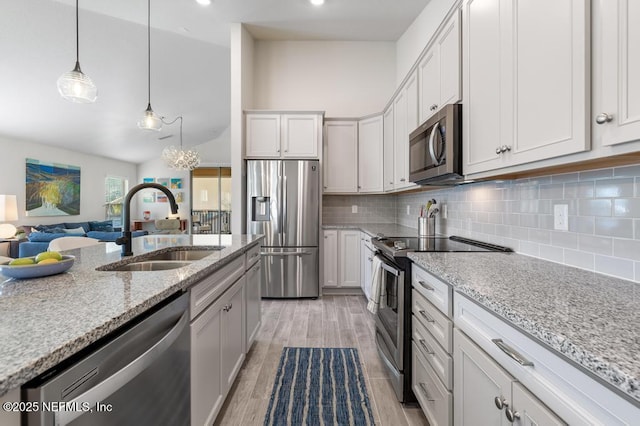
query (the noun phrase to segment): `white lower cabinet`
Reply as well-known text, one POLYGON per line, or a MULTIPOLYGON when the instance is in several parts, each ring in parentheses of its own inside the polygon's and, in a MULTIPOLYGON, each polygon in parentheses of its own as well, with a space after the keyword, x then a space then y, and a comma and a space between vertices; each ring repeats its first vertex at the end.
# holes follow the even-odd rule
POLYGON ((361 257, 360 253, 361 245, 361 231, 357 230, 324 230, 323 265, 323 287, 329 288, 356 287, 361 287, 360 272, 361 274, 361 257))
POLYGON ((565 423, 505 371, 490 357, 479 348, 457 328, 454 332, 454 375, 455 379, 454 390, 454 422, 456 426, 471 425, 507 425, 518 419, 520 424, 531 425, 564 425, 565 423))
POLYGON ((261 323, 261 310, 260 261, 260 247, 256 246, 190 288, 191 380, 191 426, 200 426, 213 424, 241 368, 246 354, 254 340, 261 323))
POLYGON ((256 262, 246 273, 246 285, 245 289, 246 299, 246 351, 248 352, 257 335, 259 329, 261 325, 261 283, 260 279, 261 275, 261 266, 260 262, 256 262))
POLYGON ((239 279, 219 298, 202 312, 191 324, 191 425, 212 425, 236 376, 245 358, 244 347, 244 335, 243 331, 244 321, 243 301, 246 276, 239 279))

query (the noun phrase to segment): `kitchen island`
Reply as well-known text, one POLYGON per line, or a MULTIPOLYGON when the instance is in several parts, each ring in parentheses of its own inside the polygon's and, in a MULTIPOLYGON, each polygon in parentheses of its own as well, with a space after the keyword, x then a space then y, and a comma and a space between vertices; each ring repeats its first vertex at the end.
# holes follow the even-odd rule
POLYGON ((134 257, 120 258, 120 247, 111 242, 64 252, 75 256, 75 263, 67 273, 28 280, 5 279, 0 285, 0 395, 4 395, 85 348, 176 293, 187 289, 261 243, 262 236, 248 235, 180 235, 144 236, 133 241, 134 257), (127 263, 133 260, 142 260, 152 253, 174 250, 179 247, 187 249, 206 249, 218 246, 225 246, 203 259, 177 269, 161 271, 129 272, 97 271, 96 268, 109 264, 127 263))

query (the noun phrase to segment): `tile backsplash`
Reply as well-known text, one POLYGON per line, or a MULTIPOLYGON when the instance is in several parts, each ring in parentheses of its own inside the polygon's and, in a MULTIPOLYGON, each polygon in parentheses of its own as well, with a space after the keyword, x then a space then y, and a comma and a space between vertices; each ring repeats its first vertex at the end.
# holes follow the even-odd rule
POLYGON ((630 166, 507 181, 482 182, 443 189, 406 194, 373 196, 324 196, 324 223, 395 222, 416 229, 420 206, 435 197, 441 209, 437 222, 437 232, 448 235, 459 235, 507 246, 519 253, 631 280, 640 282, 640 165, 630 166), (568 231, 554 230, 554 206, 563 204, 568 206, 568 231), (363 214, 351 214, 351 205, 363 203, 363 214), (447 217, 443 215, 442 205, 446 205, 447 217), (395 215, 388 212, 393 204, 395 215))

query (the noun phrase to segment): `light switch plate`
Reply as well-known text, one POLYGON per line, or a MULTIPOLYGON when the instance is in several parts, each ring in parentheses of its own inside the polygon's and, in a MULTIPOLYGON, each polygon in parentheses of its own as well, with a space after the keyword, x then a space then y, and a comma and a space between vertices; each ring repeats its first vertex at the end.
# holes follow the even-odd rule
POLYGON ((407 205, 406 208, 406 214, 409 215, 410 215, 410 205, 407 205))
POLYGON ((352 213, 357 213, 358 211, 358 206, 356 205, 352 205, 352 213))

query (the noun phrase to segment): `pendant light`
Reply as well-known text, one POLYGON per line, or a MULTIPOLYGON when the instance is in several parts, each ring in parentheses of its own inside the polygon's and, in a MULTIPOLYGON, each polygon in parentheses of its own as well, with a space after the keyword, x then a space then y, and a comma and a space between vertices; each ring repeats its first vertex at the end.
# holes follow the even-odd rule
POLYGON ((192 170, 200 165, 200 156, 198 152, 194 150, 183 150, 182 137, 183 117, 179 116, 171 122, 161 121, 168 125, 175 123, 179 118, 180 122, 180 147, 179 149, 174 146, 167 147, 162 152, 162 158, 165 162, 167 166, 173 169, 185 171, 188 170, 192 170))
POLYGON ((76 63, 73 70, 63 74, 57 81, 58 91, 63 98, 72 102, 79 103, 92 103, 96 101, 97 95, 97 89, 91 79, 81 71, 79 60, 79 22, 78 0, 76 0, 76 63))
POLYGON ((151 87, 151 62, 150 23, 150 0, 148 0, 148 105, 143 117, 139 120, 137 124, 140 129, 160 131, 163 123, 161 118, 152 109, 150 101, 151 87))

